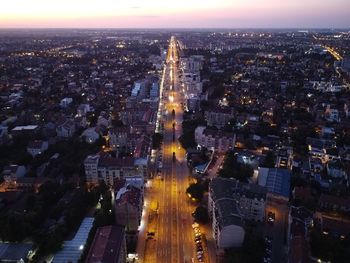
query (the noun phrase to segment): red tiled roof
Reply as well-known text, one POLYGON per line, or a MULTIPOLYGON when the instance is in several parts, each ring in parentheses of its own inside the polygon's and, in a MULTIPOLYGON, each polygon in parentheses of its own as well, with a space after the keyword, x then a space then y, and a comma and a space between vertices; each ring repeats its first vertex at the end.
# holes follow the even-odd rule
POLYGON ((136 207, 139 206, 140 202, 140 198, 142 197, 141 190, 138 188, 130 185, 126 187, 129 189, 124 193, 121 195, 120 199, 116 200, 116 205, 124 203, 128 203, 136 207))
POLYGON ((98 228, 88 254, 87 258, 85 262, 88 263, 95 263, 102 262, 115 263, 119 262, 119 257, 125 255, 121 255, 123 248, 125 236, 124 227, 120 226, 107 226, 98 228))

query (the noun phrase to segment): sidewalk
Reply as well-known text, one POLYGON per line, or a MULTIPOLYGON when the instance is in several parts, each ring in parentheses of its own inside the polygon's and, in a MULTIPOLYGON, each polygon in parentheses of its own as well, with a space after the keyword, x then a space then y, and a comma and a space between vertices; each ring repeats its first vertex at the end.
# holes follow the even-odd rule
POLYGON ((216 248, 215 241, 213 237, 212 232, 211 223, 210 223, 206 225, 201 225, 201 227, 203 234, 205 234, 208 253, 206 260, 207 263, 215 263, 217 262, 216 255, 216 248))
POLYGON ((216 177, 221 165, 222 165, 224 160, 225 156, 226 155, 223 154, 219 155, 217 161, 216 159, 215 165, 210 169, 212 170, 208 171, 208 178, 212 179, 216 177))
POLYGON ((137 242, 136 253, 138 258, 137 262, 141 262, 140 263, 144 262, 145 245, 146 241, 147 232, 149 220, 149 213, 151 197, 151 188, 144 187, 144 205, 142 214, 141 223, 139 230, 137 242))
POLYGON ((158 219, 158 215, 156 211, 152 210, 152 201, 154 201, 154 196, 159 186, 155 185, 155 184, 159 183, 157 179, 149 179, 151 182, 151 187, 145 187, 144 198, 144 206, 140 230, 138 234, 137 248, 136 251, 138 258, 137 262, 141 263, 145 262, 154 261, 156 257, 155 245, 156 241, 153 236, 153 239, 147 239, 147 231, 156 232, 157 225, 158 219))

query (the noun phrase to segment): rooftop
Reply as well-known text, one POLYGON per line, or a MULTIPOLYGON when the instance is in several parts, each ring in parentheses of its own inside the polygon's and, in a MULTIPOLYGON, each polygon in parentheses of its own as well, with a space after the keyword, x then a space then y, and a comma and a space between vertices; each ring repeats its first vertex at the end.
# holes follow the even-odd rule
POLYGON ((266 168, 260 167, 259 170, 258 183, 259 185, 267 187, 268 191, 274 194, 282 196, 288 199, 289 199, 290 191, 290 185, 291 175, 290 171, 286 169, 274 168, 266 168))
POLYGON ((119 262, 118 260, 122 252, 125 236, 124 227, 120 226, 107 226, 98 228, 88 254, 87 258, 85 262, 90 263, 109 262, 107 263, 119 262))

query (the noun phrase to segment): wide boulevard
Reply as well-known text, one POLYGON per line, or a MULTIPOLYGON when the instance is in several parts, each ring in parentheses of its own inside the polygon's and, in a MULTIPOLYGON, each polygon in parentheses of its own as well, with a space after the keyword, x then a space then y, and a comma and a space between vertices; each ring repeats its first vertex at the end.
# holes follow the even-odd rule
POLYGON ((185 150, 179 145, 178 138, 182 134, 181 127, 183 112, 183 105, 185 98, 179 81, 178 72, 179 61, 178 52, 178 44, 175 38, 172 36, 168 49, 161 88, 162 93, 160 103, 160 120, 164 136, 162 150, 162 167, 160 176, 156 176, 152 181, 152 194, 149 201, 158 203, 158 207, 155 226, 155 234, 153 239, 146 243, 146 248, 144 262, 176 262, 187 263, 194 262, 196 258, 191 214, 195 208, 185 193, 189 183, 189 172, 185 158, 185 150))

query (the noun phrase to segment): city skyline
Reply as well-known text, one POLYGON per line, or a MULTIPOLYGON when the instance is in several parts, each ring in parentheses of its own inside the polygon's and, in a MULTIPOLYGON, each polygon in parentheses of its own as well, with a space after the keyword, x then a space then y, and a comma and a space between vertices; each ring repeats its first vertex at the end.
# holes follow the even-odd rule
POLYGON ((350 2, 345 0, 339 0, 331 1, 327 0, 321 1, 313 0, 305 2, 288 0, 282 2, 275 0, 262 1, 258 0, 238 1, 221 0, 215 1, 207 0, 201 1, 197 0, 189 1, 180 0, 175 3, 157 0, 145 1, 134 0, 126 2, 107 0, 102 2, 94 0, 84 1, 80 0, 72 1, 64 0, 60 1, 54 0, 47 1, 39 0, 23 1, 19 0, 2 1, 2 7, 0 11, 0 28, 348 28, 350 24, 349 14, 350 2))

